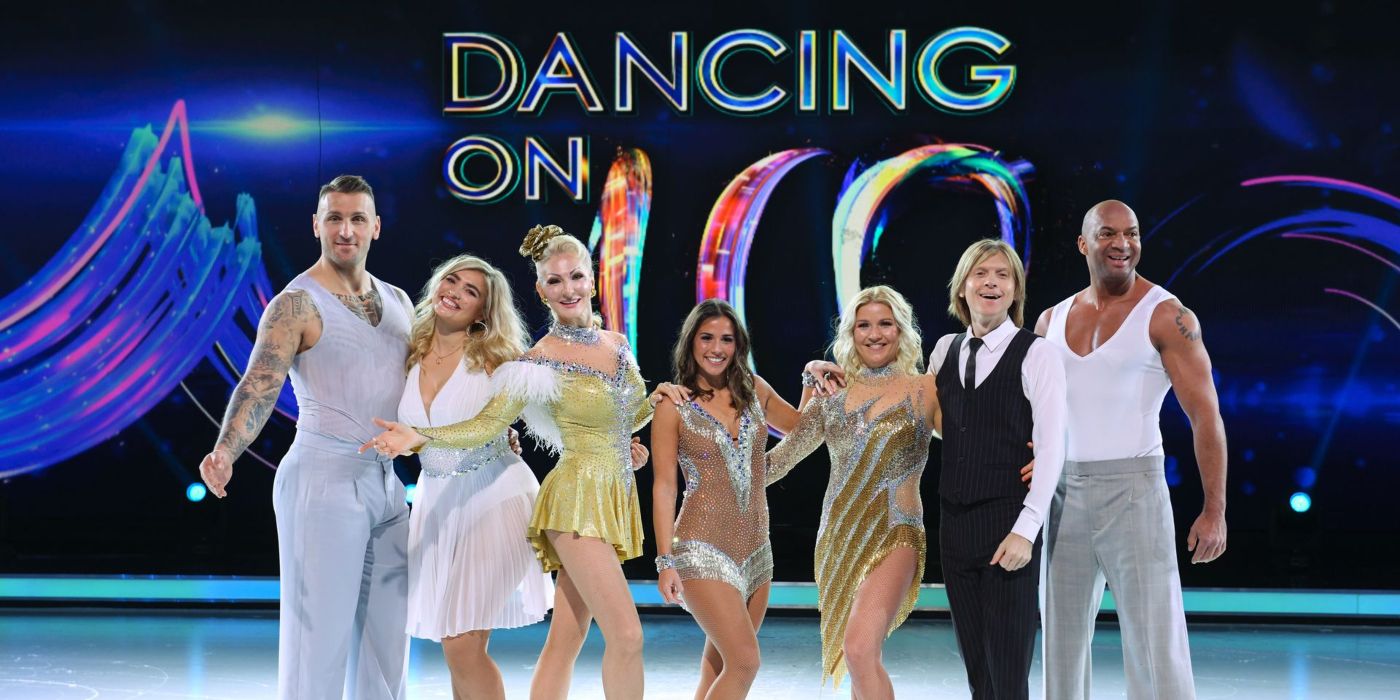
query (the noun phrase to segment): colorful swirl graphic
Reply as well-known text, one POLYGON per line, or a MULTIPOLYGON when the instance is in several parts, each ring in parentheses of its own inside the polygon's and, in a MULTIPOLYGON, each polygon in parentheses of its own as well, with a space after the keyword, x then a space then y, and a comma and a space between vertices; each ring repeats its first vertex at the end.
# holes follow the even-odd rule
POLYGON ((243 368, 252 343, 233 321, 236 311, 256 321, 266 300, 266 273, 262 270, 253 199, 239 195, 234 226, 213 227, 205 214, 191 159, 184 101, 176 103, 159 138, 149 126, 133 131, 117 170, 77 231, 36 275, 0 301, 0 393, 8 398, 0 407, 0 477, 14 476, 59 462, 116 435, 161 401, 207 355, 217 353, 226 367, 243 368), (178 134, 178 150, 171 143, 178 134))
POLYGON ((745 320, 744 282, 749 253, 758 222, 774 189, 784 176, 800 163, 828 152, 819 148, 801 148, 781 151, 752 164, 731 181, 714 204, 703 232, 697 269, 696 303, 711 298, 725 299, 734 306, 741 320, 745 320))
POLYGON ((599 209, 589 241, 589 248, 596 250, 601 242, 599 269, 600 305, 607 329, 625 334, 635 351, 637 344, 637 307, 646 231, 650 211, 652 176, 649 158, 640 148, 619 149, 609 170, 604 186, 599 209))
POLYGON ((1029 221, 1030 212, 1023 179, 1034 168, 1024 160, 1008 162, 992 149, 974 144, 934 144, 913 149, 877 163, 859 174, 844 187, 833 216, 832 231, 832 251, 838 303, 841 307, 861 289, 860 268, 865 259, 876 249, 885 224, 884 201, 898 186, 918 174, 930 173, 934 186, 965 189, 972 186, 992 194, 1000 220, 1003 240, 1017 248, 1028 269, 1030 265, 1029 221))

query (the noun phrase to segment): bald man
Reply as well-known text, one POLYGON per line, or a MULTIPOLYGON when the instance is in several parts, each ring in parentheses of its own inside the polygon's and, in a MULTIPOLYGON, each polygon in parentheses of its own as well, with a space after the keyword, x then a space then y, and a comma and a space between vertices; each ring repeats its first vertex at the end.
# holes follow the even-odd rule
POLYGON ((1090 695, 1092 633, 1106 582, 1114 594, 1121 632, 1128 699, 1182 700, 1196 697, 1178 573, 1173 515, 1164 473, 1164 453, 1158 416, 1167 390, 1173 389, 1191 424, 1206 503, 1186 538, 1193 565, 1218 558, 1226 548, 1226 440, 1211 369, 1197 317, 1170 293, 1136 273, 1142 244, 1137 216, 1127 205, 1110 199, 1088 211, 1076 244, 1088 263, 1089 286, 1040 315, 1035 332, 1064 349, 1069 415, 1066 461, 1045 528, 1043 609, 1045 690, 1047 700, 1087 699, 1090 695))

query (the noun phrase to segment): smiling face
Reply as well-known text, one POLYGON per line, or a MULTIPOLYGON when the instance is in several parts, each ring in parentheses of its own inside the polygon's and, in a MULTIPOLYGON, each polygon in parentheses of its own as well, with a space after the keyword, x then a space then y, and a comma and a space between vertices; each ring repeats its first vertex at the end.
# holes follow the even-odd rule
POLYGON ((1141 254, 1141 243, 1138 219, 1131 208, 1117 201, 1108 201, 1095 206, 1086 216, 1078 241, 1078 248, 1086 258, 1092 279, 1111 284, 1127 282, 1133 275, 1141 254))
POLYGON ((447 274, 433 292, 433 313, 444 331, 449 332, 467 329, 477 321, 482 319, 487 299, 488 284, 485 276, 481 271, 473 269, 460 269, 447 274))
POLYGON ((1016 284, 1011 263, 1003 253, 996 252, 974 265, 965 279, 960 294, 967 304, 975 324, 987 328, 994 328, 1004 321, 1016 297, 1016 284))
POLYGON ((694 336, 691 350, 694 361, 706 383, 711 387, 720 387, 725 385, 724 374, 733 362, 738 346, 734 324, 730 319, 721 314, 707 319, 700 324, 694 336))
POLYGON ((868 368, 876 369, 886 366, 898 357, 900 328, 889 305, 882 302, 872 302, 861 306, 856 311, 852 332, 856 352, 862 363, 868 368))
POLYGON ((592 273, 577 254, 562 252, 552 256, 539 264, 539 276, 536 283, 537 290, 545 299, 555 317, 562 325, 589 326, 592 322, 592 310, 590 301, 593 288, 592 273))
POLYGON ((329 192, 320 200, 317 211, 313 217, 313 233, 320 240, 323 258, 336 267, 344 270, 363 269, 372 240, 378 239, 380 231, 380 221, 375 212, 374 202, 371 196, 363 192, 350 194, 338 192, 329 192))

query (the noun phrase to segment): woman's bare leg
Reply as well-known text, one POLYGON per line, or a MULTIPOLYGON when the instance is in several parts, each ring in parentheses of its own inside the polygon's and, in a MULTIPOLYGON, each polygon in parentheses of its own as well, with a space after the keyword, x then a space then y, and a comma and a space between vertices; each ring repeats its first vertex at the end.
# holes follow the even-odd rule
POLYGON ((858 590, 848 616, 843 646, 844 657, 852 680, 852 697, 858 700, 891 700, 894 696, 891 682, 882 662, 882 646, 888 630, 907 594, 918 565, 918 552, 911 547, 901 546, 893 549, 869 574, 858 590))
POLYGON ((702 662, 701 688, 704 700, 726 700, 746 697, 759 669, 760 655, 756 634, 766 611, 769 586, 764 586, 746 603, 734 587, 722 582, 707 580, 690 580, 685 582, 685 594, 687 606, 707 636, 706 655, 702 662), (715 662, 709 655, 712 649, 718 657, 717 673, 706 689, 704 670, 715 662))
POLYGON ((701 659, 700 672, 700 679, 694 696, 695 700, 705 700, 710 688, 721 671, 723 663, 720 653, 707 635, 701 659))
POLYGON ((564 700, 568 696, 574 665, 588 633, 592 618, 588 607, 583 600, 567 570, 561 568, 556 579, 555 596, 547 637, 532 678, 530 697, 534 700, 564 700))
POLYGON ((602 669, 604 695, 610 700, 642 699, 644 684, 642 656, 643 634, 639 617, 614 547, 601 539, 546 530, 550 541, 581 600, 598 624, 605 641, 602 669))
POLYGON ((498 667, 488 654, 487 647, 489 642, 490 630, 474 630, 458 636, 444 638, 442 642, 444 657, 450 673, 454 700, 505 700, 503 680, 498 667))

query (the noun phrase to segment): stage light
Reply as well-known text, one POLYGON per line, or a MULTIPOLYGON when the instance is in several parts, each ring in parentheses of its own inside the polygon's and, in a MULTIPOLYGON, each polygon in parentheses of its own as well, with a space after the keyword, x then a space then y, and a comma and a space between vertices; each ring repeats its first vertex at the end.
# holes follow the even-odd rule
POLYGON ((1297 513, 1302 513, 1306 512, 1310 509, 1312 502, 1309 494, 1302 492, 1296 492, 1289 498, 1289 504, 1293 511, 1297 513))
POLYGON ((1295 480, 1298 486, 1305 489, 1313 487, 1317 479, 1317 473, 1315 469, 1310 467, 1300 467, 1295 472, 1295 480))
POLYGON ((200 502, 207 496, 207 490, 204 484, 197 482, 189 485, 185 492, 186 498, 191 502, 200 502))
POLYGON ((412 484, 408 484, 405 488, 406 498, 405 496, 406 503, 410 504, 414 503, 417 487, 416 482, 412 484))
POLYGON ((247 118, 241 123, 241 130, 245 135, 266 138, 282 138, 310 134, 315 128, 315 123, 307 120, 300 120, 286 115, 270 113, 247 118))

